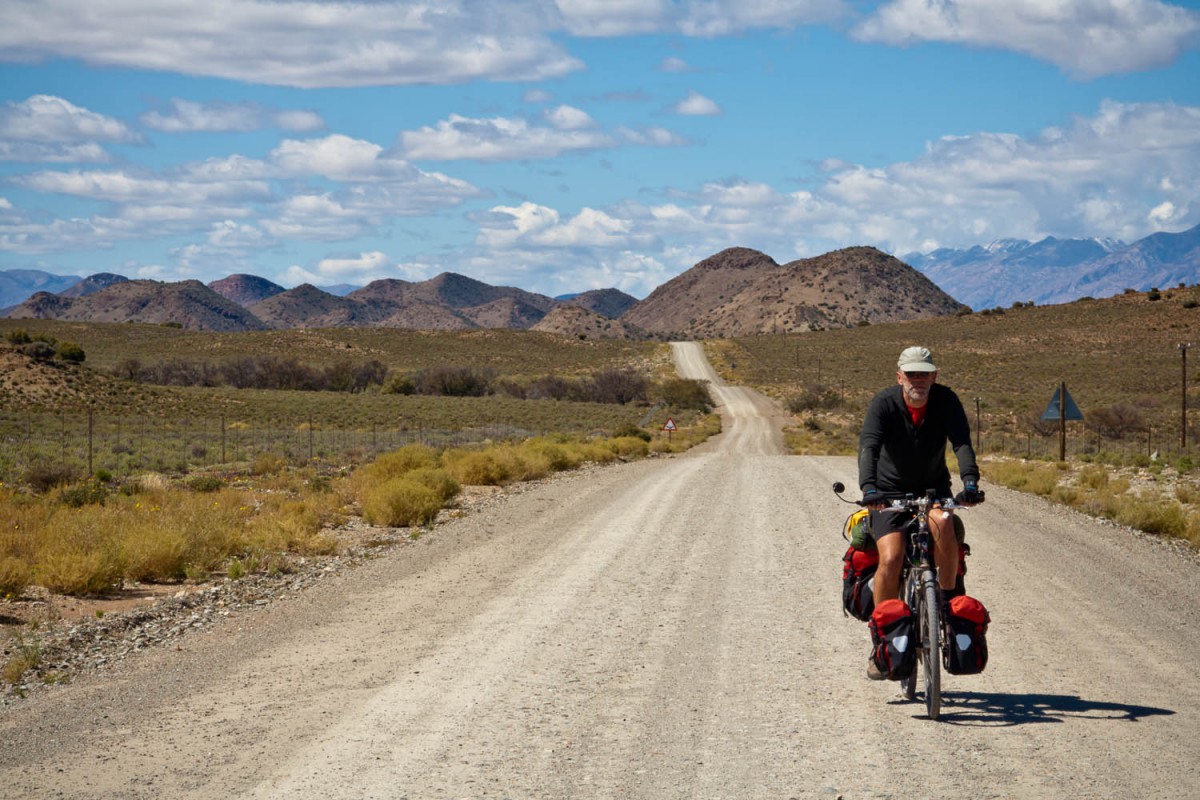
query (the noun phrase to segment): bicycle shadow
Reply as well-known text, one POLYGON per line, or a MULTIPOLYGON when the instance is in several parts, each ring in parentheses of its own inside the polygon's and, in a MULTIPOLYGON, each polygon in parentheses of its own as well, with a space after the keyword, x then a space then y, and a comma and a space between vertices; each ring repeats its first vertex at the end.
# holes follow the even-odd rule
MULTIPOLYGON (((944 692, 940 721, 952 724, 1001 727, 1037 723, 1061 723, 1071 718, 1136 722, 1146 717, 1172 715, 1177 712, 1169 709, 1084 699, 1078 696, 1057 694, 1011 694, 972 692, 944 692)), ((924 704, 919 694, 916 702, 924 704)))

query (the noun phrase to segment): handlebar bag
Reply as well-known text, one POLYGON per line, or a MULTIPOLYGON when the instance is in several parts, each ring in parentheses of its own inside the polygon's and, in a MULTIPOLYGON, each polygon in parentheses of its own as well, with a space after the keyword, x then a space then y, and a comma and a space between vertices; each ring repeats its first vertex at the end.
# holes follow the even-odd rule
POLYGON ((859 549, 851 545, 843 556, 842 597, 844 613, 863 621, 869 621, 874 610, 874 599, 873 595, 874 579, 879 560, 878 550, 859 549))
POLYGON ((875 664, 887 678, 897 680, 909 677, 915 667, 916 653, 915 623, 910 607, 901 599, 889 599, 877 605, 872 614, 869 625, 873 643, 872 658, 875 664))
POLYGON ((949 632, 944 653, 944 666, 949 673, 959 675, 976 674, 982 672, 986 666, 988 658, 986 634, 991 617, 980 601, 972 597, 964 595, 950 599, 947 621, 949 632))

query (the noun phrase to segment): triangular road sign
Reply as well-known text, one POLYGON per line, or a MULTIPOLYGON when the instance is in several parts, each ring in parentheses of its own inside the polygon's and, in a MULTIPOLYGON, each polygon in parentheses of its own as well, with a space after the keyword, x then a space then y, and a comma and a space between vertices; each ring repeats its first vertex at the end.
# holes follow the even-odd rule
POLYGON ((1080 420, 1084 418, 1082 413, 1069 394, 1064 384, 1056 389, 1050 402, 1041 416, 1041 420, 1080 420), (1060 412, 1060 394, 1065 397, 1065 404, 1060 412))

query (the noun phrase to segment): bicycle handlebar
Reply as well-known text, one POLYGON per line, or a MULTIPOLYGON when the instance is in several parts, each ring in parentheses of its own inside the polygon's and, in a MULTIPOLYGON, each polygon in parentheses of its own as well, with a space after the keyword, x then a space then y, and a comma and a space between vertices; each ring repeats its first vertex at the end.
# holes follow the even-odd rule
MULTIPOLYGON (((974 504, 958 503, 955 497, 939 498, 935 497, 931 489, 925 496, 921 497, 907 495, 902 498, 893 496, 883 496, 879 501, 892 508, 903 508, 915 510, 923 504, 927 507, 936 505, 944 510, 954 510, 973 507, 974 504)), ((845 502, 863 507, 870 505, 862 500, 851 500, 840 496, 845 490, 845 486, 840 482, 835 482, 832 487, 835 494, 845 502)), ((980 491, 980 502, 983 502, 983 493, 980 491)), ((875 501, 869 504, 874 505, 875 501)))

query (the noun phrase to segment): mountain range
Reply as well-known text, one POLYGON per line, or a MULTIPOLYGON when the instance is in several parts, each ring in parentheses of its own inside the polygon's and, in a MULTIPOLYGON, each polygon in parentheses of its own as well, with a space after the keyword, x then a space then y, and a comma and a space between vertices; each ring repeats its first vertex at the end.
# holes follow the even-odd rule
POLYGON ((747 248, 732 248, 713 255, 662 286, 643 301, 614 289, 595 290, 558 299, 511 287, 496 287, 458 274, 444 273, 422 283, 383 278, 340 297, 307 284, 289 290, 253 275, 233 275, 206 285, 194 280, 167 283, 99 275, 58 294, 42 291, 6 311, 9 318, 45 318, 74 321, 174 324, 194 330, 235 331, 294 328, 366 327, 448 330, 495 328, 552 330, 559 333, 616 338, 716 337, 807 330, 951 314, 965 309, 910 266, 872 247, 855 247, 780 265, 767 255, 747 248))
POLYGON ((14 318, 49 318, 75 321, 169 323, 192 329, 223 331, 361 326, 429 329, 516 328, 619 338, 654 336, 718 337, 790 332, 928 317, 1031 301, 1040 305, 1198 281, 1200 270, 1200 228, 1176 234, 1157 233, 1129 245, 1117 241, 1081 239, 1006 240, 963 250, 943 249, 898 259, 871 247, 852 247, 780 265, 764 253, 747 248, 729 248, 706 259, 656 289, 642 301, 612 288, 554 298, 512 287, 496 287, 453 272, 426 281, 378 280, 360 288, 301 285, 290 290, 254 275, 232 275, 205 285, 198 281, 160 282, 99 273, 80 280, 27 269, 0 272, 0 305, 16 302, 0 314, 14 318))
POLYGON ((1115 240, 1046 238, 1036 242, 1009 239, 967 249, 939 249, 926 254, 911 253, 901 257, 951 295, 975 309, 1009 306, 1016 302, 1031 302, 1041 305, 1069 302, 1084 297, 1108 297, 1132 288, 1139 291, 1200 282, 1200 225, 1179 233, 1156 233, 1129 244, 1115 240))

